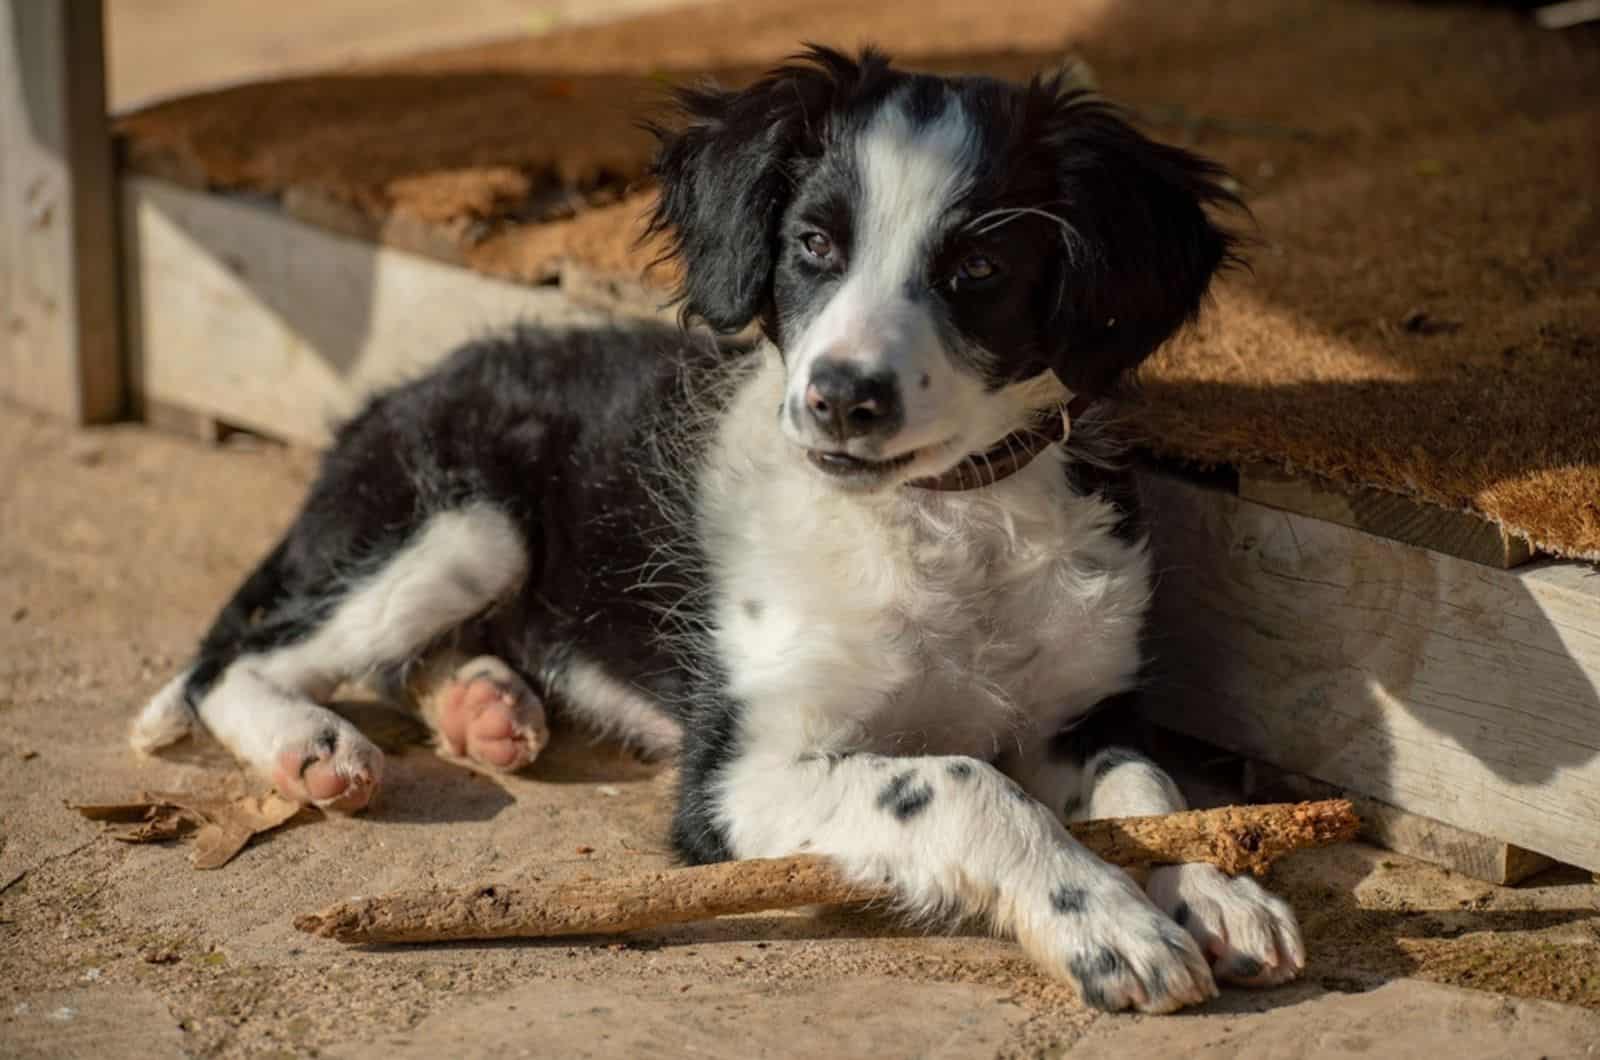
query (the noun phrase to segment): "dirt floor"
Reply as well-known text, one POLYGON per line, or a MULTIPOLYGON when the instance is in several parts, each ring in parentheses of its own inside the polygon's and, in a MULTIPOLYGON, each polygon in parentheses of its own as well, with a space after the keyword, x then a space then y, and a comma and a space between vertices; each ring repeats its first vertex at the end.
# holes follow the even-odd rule
MULTIPOLYGON (((1232 990, 1199 1014, 1161 1019, 1097 1015, 1034 970, 1012 944, 968 934, 908 934, 868 915, 759 915, 641 935, 625 942, 473 945, 355 951, 296 934, 291 918, 344 897, 406 886, 618 873, 666 864, 663 829, 671 776, 564 732, 528 776, 493 780, 440 761, 423 747, 393 757, 381 807, 357 820, 305 815, 212 873, 192 870, 184 845, 120 845, 64 804, 120 800, 142 789, 226 790, 246 780, 215 748, 186 747, 173 757, 139 761, 123 741, 134 708, 173 672, 233 583, 284 526, 313 466, 310 455, 241 437, 218 448, 126 426, 79 431, 0 404, 0 1055, 93 1056, 117 1044, 130 1055, 712 1055, 966 1056, 1117 1055, 1165 1050, 1191 1055, 1402 1055, 1445 1045, 1462 1056, 1600 1056, 1600 887, 1576 870, 1554 870, 1517 889, 1498 889, 1360 845, 1292 857, 1269 882, 1294 902, 1306 930, 1312 963, 1302 983, 1264 994, 1232 990)), ((390 722, 377 737, 399 747, 413 735, 403 722, 390 722)))

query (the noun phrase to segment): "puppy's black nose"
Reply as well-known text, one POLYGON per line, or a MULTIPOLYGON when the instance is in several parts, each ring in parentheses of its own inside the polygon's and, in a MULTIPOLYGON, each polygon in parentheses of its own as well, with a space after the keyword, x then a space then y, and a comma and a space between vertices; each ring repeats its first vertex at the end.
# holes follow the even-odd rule
POLYGON ((823 358, 813 366, 805 395, 806 407, 815 424, 827 436, 840 442, 854 438, 891 435, 903 425, 904 414, 896 378, 890 373, 867 374, 853 362, 823 358))

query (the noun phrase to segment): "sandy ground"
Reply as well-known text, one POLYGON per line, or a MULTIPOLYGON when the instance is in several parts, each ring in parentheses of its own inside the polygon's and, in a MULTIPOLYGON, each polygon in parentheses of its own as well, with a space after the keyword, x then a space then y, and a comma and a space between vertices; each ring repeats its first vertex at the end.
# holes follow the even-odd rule
MULTIPOLYGON (((1585 873, 1557 869, 1518 889, 1498 889, 1362 846, 1303 854, 1284 862, 1271 883, 1294 902, 1307 932, 1312 964, 1303 983, 1268 993, 1231 991, 1200 1014, 1159 1020, 1088 1013, 1065 987, 1039 976, 1012 944, 968 934, 912 935, 867 915, 761 915, 646 934, 621 943, 502 944, 356 951, 296 934, 291 918, 343 897, 406 886, 618 873, 667 863, 662 834, 672 777, 566 731, 527 776, 493 780, 439 760, 421 746, 393 757, 380 809, 355 820, 306 815, 213 873, 192 870, 184 846, 126 846, 105 838, 63 804, 122 799, 143 788, 215 791, 246 781, 216 749, 192 745, 165 759, 138 760, 122 738, 132 712, 180 663, 219 602, 286 522, 313 466, 310 455, 246 439, 212 448, 129 425, 80 431, 0 404, 0 1055, 96 1056, 115 1044, 134 1055, 666 1055, 1013 1056, 1178 1052, 1187 1055, 1397 1055, 1445 1041, 1462 1056, 1590 1056, 1600 1040, 1600 890, 1585 873)), ((402 745, 411 732, 393 722, 377 736, 402 745)))

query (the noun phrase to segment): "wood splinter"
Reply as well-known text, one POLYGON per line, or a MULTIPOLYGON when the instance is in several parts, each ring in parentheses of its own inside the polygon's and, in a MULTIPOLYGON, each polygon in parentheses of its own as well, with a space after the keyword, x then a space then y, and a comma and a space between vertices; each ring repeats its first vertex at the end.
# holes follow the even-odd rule
MULTIPOLYGON (((662 870, 623 877, 552 884, 495 884, 453 889, 421 890, 350 900, 295 920, 298 930, 347 943, 423 943, 469 940, 604 935, 722 916, 806 906, 894 902, 893 890, 849 880, 830 860, 813 854, 662 870)), ((1127 868, 1206 861, 1231 875, 1264 873, 1274 860, 1294 850, 1352 840, 1360 822, 1347 799, 1224 808, 1156 816, 1072 823, 1071 835, 1108 862, 1127 868)))

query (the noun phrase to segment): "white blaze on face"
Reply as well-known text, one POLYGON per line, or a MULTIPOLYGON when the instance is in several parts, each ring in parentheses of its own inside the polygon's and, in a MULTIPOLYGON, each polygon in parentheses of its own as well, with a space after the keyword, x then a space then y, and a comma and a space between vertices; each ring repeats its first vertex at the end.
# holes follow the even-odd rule
MULTIPOLYGON (((787 399, 799 408, 815 362, 822 358, 852 361, 868 374, 893 373, 906 410, 904 428, 893 438, 885 440, 881 456, 890 456, 949 440, 954 432, 949 419, 963 389, 982 387, 970 372, 960 372, 942 342, 930 299, 917 296, 928 281, 926 270, 935 237, 949 221, 949 212, 970 185, 978 141, 968 116, 957 101, 950 100, 942 114, 926 124, 916 125, 893 99, 870 122, 855 143, 859 201, 855 204, 854 233, 845 276, 830 301, 799 337, 788 358, 787 399)), ((826 445, 805 417, 785 418, 785 428, 801 445, 826 445)))
POLYGON ((893 285, 885 294, 902 293, 906 285, 922 283, 932 237, 944 225, 950 208, 970 186, 976 145, 975 132, 958 102, 951 101, 938 119, 918 129, 898 106, 885 109, 869 125, 858 146, 858 174, 863 192, 862 210, 857 219, 852 276, 876 285, 893 285))

